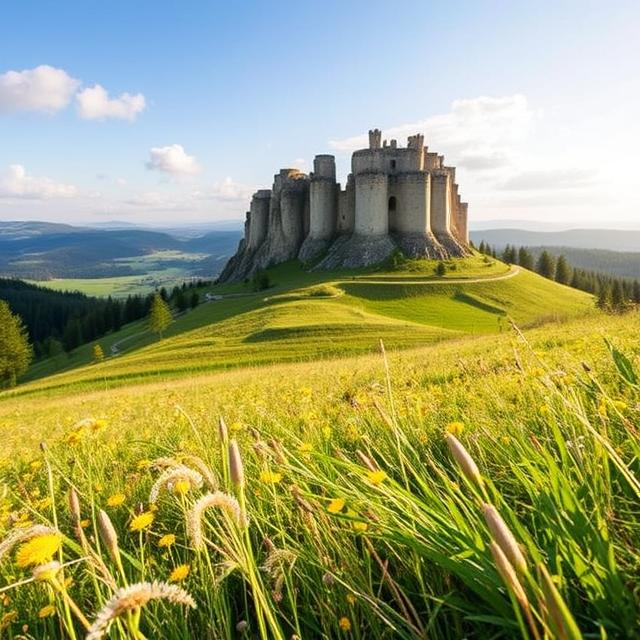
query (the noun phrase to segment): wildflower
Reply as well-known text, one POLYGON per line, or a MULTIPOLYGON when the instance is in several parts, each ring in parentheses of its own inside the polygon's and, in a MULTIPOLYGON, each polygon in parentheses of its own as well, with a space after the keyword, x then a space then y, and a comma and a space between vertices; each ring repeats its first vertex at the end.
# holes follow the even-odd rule
POLYGON ((176 536, 173 534, 164 534, 158 541, 158 546, 162 548, 167 548, 173 545, 176 540, 176 536))
POLYGON ((49 617, 55 615, 56 611, 55 606, 54 606, 50 604, 41 608, 38 613, 38 617, 40 618, 44 618, 49 617))
POLYGON ((308 443, 301 443, 298 448, 299 453, 308 453, 312 451, 312 445, 308 443))
POLYGON ((199 488, 203 482, 203 478, 201 474, 186 466, 181 465, 167 468, 158 478, 151 489, 149 496, 149 503, 155 505, 163 488, 166 488, 174 494, 183 495, 191 488, 199 488))
POLYGON ((463 423, 458 421, 454 421, 447 424, 445 430, 446 432, 455 436, 459 436, 463 432, 465 427, 463 423))
POLYGON ((620 412, 620 413, 624 413, 628 408, 628 406, 624 401, 616 400, 613 403, 614 408, 620 412))
POLYGON ((322 435, 325 440, 330 440, 332 435, 332 430, 330 427, 326 426, 322 428, 322 435))
POLYGON ((15 610, 4 613, 0 619, 0 630, 5 629, 12 622, 17 619, 18 615, 17 611, 15 610))
POLYGON ((153 523, 155 515, 151 512, 147 511, 140 514, 134 517, 130 523, 129 526, 130 531, 141 531, 149 527, 153 523))
POLYGON ((169 579, 170 582, 180 582, 187 578, 190 572, 190 564, 181 564, 174 568, 171 573, 169 579))
POLYGON ((62 538, 60 534, 56 533, 48 533, 37 536, 22 544, 16 555, 16 563, 22 568, 34 565, 42 565, 49 562, 60 548, 62 544, 62 538))
POLYGON ((149 459, 143 459, 139 461, 138 462, 136 466, 136 467, 138 471, 143 471, 149 469, 152 463, 149 459))
POLYGON ((232 439, 229 443, 228 449, 229 467, 232 483, 238 488, 244 487, 245 482, 243 465, 238 445, 236 440, 232 439))
POLYGON ((369 471, 367 474, 368 481, 374 486, 379 486, 388 477, 385 471, 381 470, 377 470, 375 471, 369 471))
POLYGON ((340 513, 343 509, 345 505, 345 500, 342 498, 335 498, 330 501, 327 507, 327 512, 334 514, 340 513))
POLYGON ((341 630, 347 632, 351 630, 351 624, 350 620, 346 617, 342 616, 339 620, 339 626, 341 630))
POLYGON ((177 586, 163 582, 155 581, 151 583, 145 582, 118 589, 97 615, 86 636, 86 640, 100 640, 104 638, 111 622, 126 613, 141 608, 153 600, 163 599, 173 604, 180 604, 193 608, 197 607, 195 602, 188 592, 177 586))
POLYGON ((504 553, 510 563, 514 566, 516 570, 522 573, 526 571, 527 566, 526 561, 514 536, 494 506, 485 503, 482 507, 485 520, 490 531, 493 539, 504 553))
POLYGON ((88 519, 83 519, 79 521, 79 526, 83 529, 87 528, 90 524, 90 520, 88 519))
POLYGON ((121 506, 125 502, 126 496, 121 493, 117 493, 108 497, 107 501, 107 505, 113 508, 121 506))
POLYGON ((507 436, 502 436, 500 439, 501 443, 506 446, 507 446, 511 443, 511 439, 507 436))
POLYGON ((276 484, 282 480, 282 474, 277 472, 263 471, 260 475, 260 482, 267 484, 276 484))
POLYGON ((210 508, 220 508, 232 517, 238 526, 246 526, 246 516, 243 512, 237 499, 230 495, 218 491, 216 492, 207 494, 201 497, 193 506, 187 517, 187 532, 192 545, 196 549, 200 549, 204 546, 204 542, 202 530, 202 520, 205 511, 210 508))
POLYGON ((356 601, 356 599, 354 595, 350 593, 346 595, 346 599, 347 601, 350 605, 354 605, 356 601))
POLYGON ((548 415, 550 410, 549 406, 545 404, 544 404, 539 407, 539 412, 542 417, 543 415, 543 417, 548 415))
POLYGON ((467 479, 474 484, 481 486, 483 483, 479 470, 473 459, 464 447, 453 434, 446 434, 446 441, 452 454, 467 479))

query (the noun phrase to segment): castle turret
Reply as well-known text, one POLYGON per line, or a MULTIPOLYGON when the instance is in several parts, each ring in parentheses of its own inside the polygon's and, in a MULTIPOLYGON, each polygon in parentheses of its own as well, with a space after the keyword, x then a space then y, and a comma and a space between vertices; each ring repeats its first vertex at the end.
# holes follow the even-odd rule
POLYGON ((257 249, 264 241, 267 235, 271 192, 270 190, 260 190, 252 195, 250 214, 250 225, 248 241, 248 247, 251 251, 257 249))

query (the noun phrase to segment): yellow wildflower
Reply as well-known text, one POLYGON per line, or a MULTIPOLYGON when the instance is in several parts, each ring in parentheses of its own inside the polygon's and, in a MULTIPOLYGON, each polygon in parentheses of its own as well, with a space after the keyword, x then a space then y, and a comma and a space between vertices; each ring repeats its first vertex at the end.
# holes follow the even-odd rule
POLYGON ((322 434, 324 439, 327 440, 331 439, 332 434, 332 430, 330 427, 326 426, 322 428, 322 434))
POLYGON ((454 421, 447 424, 445 431, 453 435, 458 436, 463 432, 465 427, 463 423, 458 421, 454 421))
POLYGON ((123 493, 117 493, 108 497, 107 502, 108 507, 118 507, 122 505, 125 501, 126 497, 123 493))
POLYGON ((276 484, 282 480, 282 474, 278 472, 264 471, 260 475, 260 482, 267 484, 276 484))
POLYGON ((40 618, 44 618, 49 617, 55 615, 56 611, 55 606, 54 606, 50 604, 41 608, 38 613, 38 617, 40 618))
POLYGON ((105 428, 107 424, 106 420, 104 419, 95 419, 91 421, 90 426, 93 431, 99 431, 105 428))
POLYGON ((337 499, 332 499, 327 507, 327 511, 330 513, 336 514, 342 511, 345 505, 345 500, 342 498, 335 498, 337 499))
POLYGON ((154 519, 154 514, 151 512, 143 512, 133 518, 129 526, 130 531, 141 531, 148 527, 153 523, 154 519))
POLYGON ((616 400, 614 402, 613 400, 613 405, 619 412, 623 413, 627 410, 628 406, 624 401, 616 400))
POLYGON ((547 416, 549 413, 549 409, 548 405, 544 404, 539 407, 539 411, 540 415, 545 416, 547 416))
POLYGON ((79 523, 80 527, 84 529, 85 528, 87 528, 90 524, 90 520, 88 519, 81 519, 79 523))
POLYGON ((190 572, 190 565, 186 564, 182 564, 174 568, 170 575, 169 580, 171 582, 178 582, 182 581, 186 579, 190 572))
POLYGON ((370 471, 367 473, 367 477, 370 483, 374 486, 379 486, 388 477, 385 471, 381 470, 374 471, 370 471))
POLYGON ((42 461, 40 460, 35 460, 29 463, 29 465, 32 471, 36 471, 40 469, 42 466, 42 461))
POLYGON ((347 601, 350 605, 354 605, 356 601, 356 599, 354 595, 350 593, 346 595, 346 599, 347 601))
POLYGON ((312 445, 308 443, 301 443, 298 448, 298 450, 302 453, 308 453, 312 451, 312 445))
POLYGON ((350 620, 346 617, 342 616, 339 620, 339 626, 341 630, 346 632, 351 630, 351 624, 350 620))
POLYGON ((176 536, 173 534, 165 534, 160 538, 158 542, 158 546, 163 548, 167 548, 173 545, 176 540, 176 536))
POLYGON ((502 436, 500 440, 503 445, 508 446, 511 442, 510 438, 507 436, 502 436))
POLYGON ((180 479, 175 482, 172 486, 171 490, 174 495, 186 495, 191 487, 190 481, 185 479, 180 479))
POLYGON ((62 543, 62 539, 60 535, 53 533, 47 533, 33 538, 19 547, 16 557, 16 561, 19 567, 23 568, 34 565, 42 565, 49 562, 60 548, 62 543))
POLYGON ((148 469, 151 465, 152 464, 151 460, 147 459, 141 459, 137 464, 137 469, 140 471, 148 469))

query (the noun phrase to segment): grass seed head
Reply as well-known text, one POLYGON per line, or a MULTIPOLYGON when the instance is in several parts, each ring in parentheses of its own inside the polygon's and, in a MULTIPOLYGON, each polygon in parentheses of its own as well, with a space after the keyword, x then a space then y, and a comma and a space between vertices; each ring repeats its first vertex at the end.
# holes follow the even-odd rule
POLYGON ((545 566, 541 562, 537 566, 538 575, 542 588, 546 609, 550 617, 549 622, 555 637, 559 640, 582 640, 582 635, 578 626, 573 616, 553 581, 551 576, 545 566))
POLYGON ((74 487, 70 487, 68 496, 70 513, 73 521, 74 525, 77 525, 81 519, 80 504, 78 495, 74 487))
POLYGON ((482 507, 484 517, 493 539, 499 546, 515 569, 520 573, 524 573, 527 569, 527 564, 524 556, 514 536, 494 506, 489 504, 484 503, 482 507))
POLYGON ((236 440, 232 439, 229 443, 228 451, 230 475, 232 483, 238 488, 243 488, 245 485, 244 469, 238 445, 236 440))
POLYGON ((104 510, 99 510, 98 515, 98 528, 100 536, 108 551, 110 556, 115 563, 119 565, 120 563, 120 555, 117 534, 110 518, 104 510))
POLYGON ((529 608, 529 603, 526 594, 511 563, 501 548, 496 542, 492 541, 490 544, 491 551, 497 570, 505 584, 513 594, 523 608, 529 608))
POLYGON ((204 548, 204 540, 202 523, 204 514, 207 509, 213 508, 217 508, 226 512, 238 526, 246 526, 246 516, 243 512, 237 499, 231 495, 218 491, 207 494, 197 500, 187 515, 187 533, 192 545, 196 549, 200 549, 204 548))
POLYGON ((467 479, 474 484, 480 487, 484 484, 478 468, 474 460, 457 438, 452 434, 446 433, 446 441, 451 453, 467 479))

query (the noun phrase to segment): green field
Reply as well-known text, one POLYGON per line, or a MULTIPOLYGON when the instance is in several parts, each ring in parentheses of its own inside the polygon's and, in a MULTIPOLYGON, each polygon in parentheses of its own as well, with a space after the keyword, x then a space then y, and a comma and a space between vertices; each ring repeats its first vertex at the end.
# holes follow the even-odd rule
POLYGON ((462 638, 635 638, 639 635, 640 461, 640 313, 610 317, 595 311, 592 297, 526 272, 476 258, 461 262, 442 279, 433 278, 433 264, 411 265, 401 272, 310 274, 290 263, 270 271, 273 288, 256 294, 246 285, 215 286, 211 292, 237 296, 209 302, 176 319, 163 341, 151 336, 140 322, 100 342, 106 347, 120 343, 121 351, 98 365, 89 365, 91 344, 65 361, 35 364, 29 382, 0 395, 3 493, 0 500, 5 550, 0 552, 0 627, 15 639, 27 624, 30 638, 82 638, 116 588, 134 584, 104 615, 115 616, 109 638, 258 638, 383 638, 451 640, 462 638), (55 565, 38 582, 28 582, 32 566, 53 559, 64 564, 64 576, 55 565), (171 581, 168 587, 134 586, 149 580, 171 581), (70 487, 78 494, 77 509, 67 507, 70 487), (35 523, 53 530, 30 534, 35 523), (7 541, 16 540, 17 552, 6 551, 7 541))

